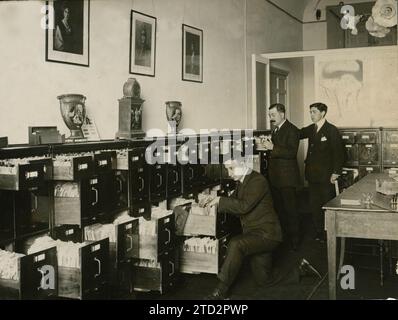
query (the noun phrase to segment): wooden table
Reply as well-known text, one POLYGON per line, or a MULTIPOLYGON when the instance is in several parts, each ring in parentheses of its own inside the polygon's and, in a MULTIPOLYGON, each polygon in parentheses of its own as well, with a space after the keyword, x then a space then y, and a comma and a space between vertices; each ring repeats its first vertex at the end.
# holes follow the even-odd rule
POLYGON ((375 185, 376 187, 375 179, 388 179, 388 174, 369 174, 359 181, 347 189, 338 196, 327 203, 323 208, 326 210, 325 215, 325 228, 327 232, 328 265, 329 277, 329 299, 336 299, 336 243, 337 237, 362 238, 388 240, 398 240, 398 212, 390 209, 384 209, 374 204, 367 208, 363 205, 341 205, 341 199, 362 200, 364 193, 372 193, 376 196, 375 185))

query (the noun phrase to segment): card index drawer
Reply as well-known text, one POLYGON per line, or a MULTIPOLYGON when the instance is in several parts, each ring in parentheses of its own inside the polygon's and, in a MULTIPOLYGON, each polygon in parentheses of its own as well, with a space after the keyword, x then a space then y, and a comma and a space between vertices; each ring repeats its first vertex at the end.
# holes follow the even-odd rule
POLYGON ((360 145, 359 146, 359 164, 363 164, 367 165, 378 164, 379 162, 379 145, 375 144, 362 144, 360 145))
POLYGON ((90 156, 73 156, 69 158, 67 157, 61 160, 54 159, 54 170, 53 179, 56 180, 67 180, 65 181, 78 180, 92 176, 94 170, 93 165, 93 158, 90 156))
POLYGON ((102 151, 102 152, 94 154, 94 171, 96 174, 99 173, 104 173, 111 172, 112 168, 112 161, 116 156, 116 152, 112 151, 102 151))
POLYGON ((385 130, 383 134, 384 134, 384 143, 398 143, 398 130, 385 130))
POLYGON ((36 189, 44 184, 44 168, 43 164, 37 163, 29 163, 27 164, 16 164, 12 166, 0 166, 0 189, 9 190, 23 190, 36 189))
POLYGON ((356 141, 358 143, 363 143, 367 144, 372 143, 379 143, 379 135, 377 131, 362 131, 357 134, 356 141))
POLYGON ((383 147, 383 163, 389 165, 397 165, 398 163, 398 143, 391 143, 387 144, 384 144, 383 147))
POLYGON ((356 141, 356 134, 358 134, 354 131, 341 131, 341 137, 344 143, 351 144, 355 143, 356 141))

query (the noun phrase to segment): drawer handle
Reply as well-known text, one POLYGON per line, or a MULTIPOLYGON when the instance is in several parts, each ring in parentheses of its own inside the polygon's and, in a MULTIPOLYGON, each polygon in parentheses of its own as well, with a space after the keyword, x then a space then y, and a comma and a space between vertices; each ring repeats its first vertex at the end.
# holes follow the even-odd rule
POLYGON ((98 202, 98 190, 96 188, 93 187, 91 188, 93 192, 94 190, 95 196, 95 201, 91 203, 92 206, 96 205, 98 202))
POLYGON ((167 228, 165 228, 165 230, 168 234, 168 239, 165 243, 167 246, 171 241, 171 233, 169 229, 167 228))
POLYGON ((94 260, 95 261, 98 263, 98 273, 94 275, 95 278, 101 275, 101 261, 95 257, 94 260))
POLYGON ((141 185, 140 186, 138 189, 138 191, 142 191, 144 188, 144 179, 142 177, 138 177, 141 185))
POLYGON ((37 270, 41 275, 40 285, 41 286, 37 287, 37 291, 38 290, 45 288, 45 286, 44 283, 45 285, 44 279, 45 281, 44 275, 45 277, 45 272, 46 270, 41 269, 43 268, 37 268, 37 270))
POLYGON ((191 173, 190 181, 191 180, 194 178, 194 169, 191 167, 189 167, 189 169, 191 173))
POLYGON ((174 274, 175 270, 174 263, 171 261, 169 261, 169 263, 171 266, 171 270, 172 270, 169 274, 169 276, 172 276, 174 274))
POLYGON ((123 183, 121 179, 117 176, 116 175, 116 179, 118 183, 119 187, 119 190, 118 188, 117 193, 122 193, 123 189, 123 183))
POLYGON ((163 178, 161 174, 159 173, 158 173, 155 175, 159 177, 159 185, 158 183, 157 188, 159 188, 163 183, 163 178))
POLYGON ((177 183, 179 179, 178 178, 178 172, 177 171, 173 171, 174 173, 174 180, 173 184, 176 184, 177 183))
POLYGON ((130 247, 126 249, 126 252, 130 252, 128 251, 132 250, 133 246, 133 237, 130 235, 128 234, 126 235, 130 242, 130 247))

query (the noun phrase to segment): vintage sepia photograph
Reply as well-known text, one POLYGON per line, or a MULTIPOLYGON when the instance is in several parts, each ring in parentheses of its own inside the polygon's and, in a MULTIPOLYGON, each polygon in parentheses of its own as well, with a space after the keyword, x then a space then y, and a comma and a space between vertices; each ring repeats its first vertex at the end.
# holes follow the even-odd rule
POLYGON ((51 1, 47 2, 47 6, 53 11, 53 28, 46 29, 46 61, 56 62, 70 64, 85 66, 89 67, 89 28, 90 0, 67 0, 63 1, 51 1))
POLYGON ((203 82, 203 31, 199 29, 183 24, 182 29, 182 34, 183 42, 182 46, 183 50, 182 55, 182 80, 198 82, 203 82))
POLYGON ((131 11, 130 30, 130 68, 129 72, 132 74, 137 74, 151 76, 155 76, 156 45, 156 18, 133 10, 131 11))

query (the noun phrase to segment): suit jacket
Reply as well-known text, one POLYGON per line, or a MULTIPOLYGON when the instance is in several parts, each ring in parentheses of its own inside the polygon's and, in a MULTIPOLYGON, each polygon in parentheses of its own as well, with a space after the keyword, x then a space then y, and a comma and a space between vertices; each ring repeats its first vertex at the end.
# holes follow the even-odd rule
POLYGON ((245 177, 242 184, 238 184, 238 186, 234 193, 229 197, 221 197, 218 210, 224 212, 238 216, 241 222, 243 233, 246 233, 252 231, 260 232, 268 239, 278 241, 282 241, 282 233, 278 217, 274 209, 272 199, 267 180, 260 174, 254 171, 245 177))
POLYGON ((299 185, 300 176, 297 161, 297 153, 300 141, 300 130, 294 125, 287 120, 279 129, 276 134, 273 134, 272 139, 274 146, 270 153, 268 169, 269 180, 271 185, 278 188, 283 187, 295 187, 299 185))
POLYGON ((333 125, 326 121, 320 129, 315 135, 315 125, 313 124, 301 129, 301 139, 307 138, 309 139, 307 152, 305 172, 306 179, 311 183, 330 183, 330 177, 333 173, 337 174, 341 174, 342 167, 344 162, 344 146, 338 129, 333 125))

